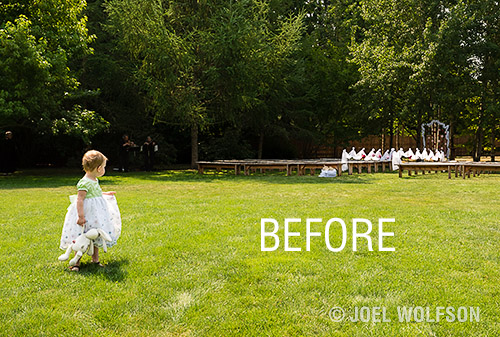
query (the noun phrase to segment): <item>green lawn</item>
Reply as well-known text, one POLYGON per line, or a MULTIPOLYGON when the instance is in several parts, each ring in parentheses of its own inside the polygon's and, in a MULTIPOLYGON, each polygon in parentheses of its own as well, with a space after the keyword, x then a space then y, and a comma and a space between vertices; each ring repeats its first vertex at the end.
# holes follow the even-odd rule
MULTIPOLYGON (((1 335, 10 336, 275 336, 500 336, 500 175, 484 175, 469 179, 447 179, 447 174, 435 174, 399 179, 397 174, 365 174, 326 179, 308 176, 286 177, 280 174, 234 176, 228 173, 199 175, 191 171, 180 172, 112 174, 101 179, 102 190, 115 190, 122 215, 122 234, 117 245, 101 257, 107 268, 89 266, 90 258, 85 256, 80 274, 68 272, 67 263, 56 260, 62 252, 58 247, 69 195, 74 193, 80 172, 42 170, 22 172, 10 177, 0 177, 0 299, 1 335), (378 218, 396 218, 396 223, 384 225, 384 230, 394 232, 396 236, 384 238, 384 246, 395 247, 395 252, 368 251, 365 239, 358 239, 358 252, 353 252, 350 233, 345 250, 335 253, 327 250, 323 238, 312 238, 311 251, 305 251, 305 218, 322 218, 324 223, 312 225, 314 231, 323 231, 326 220, 335 217, 344 219, 349 233, 353 218, 366 218, 374 223, 374 249, 378 248, 376 236, 378 218), (480 307, 480 322, 420 322, 400 323, 397 318, 397 306, 447 307, 480 307), (341 306, 348 314, 356 307, 386 307, 390 323, 333 322, 327 313, 333 306, 341 306), (278 251, 260 252, 260 218, 273 218, 279 221, 281 242, 278 251), (302 236, 291 238, 291 245, 303 249, 299 252, 283 251, 283 227, 285 218, 302 218, 302 224, 293 224, 292 230, 301 232, 302 236)), ((332 226, 332 243, 339 244, 340 228, 332 226)))

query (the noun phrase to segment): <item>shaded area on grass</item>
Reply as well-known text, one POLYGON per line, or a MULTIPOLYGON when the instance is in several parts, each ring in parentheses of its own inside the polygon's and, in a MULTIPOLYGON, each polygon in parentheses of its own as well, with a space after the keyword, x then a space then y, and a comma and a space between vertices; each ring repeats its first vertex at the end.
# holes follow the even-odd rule
MULTIPOLYGON (((117 173, 119 172, 111 172, 98 179, 103 190, 108 190, 106 186, 116 185, 129 178, 155 182, 189 182, 210 183, 218 181, 232 181, 236 182, 240 181, 244 182, 255 181, 260 183, 281 184, 316 184, 320 185, 327 184, 371 184, 373 179, 373 174, 356 174, 349 176, 346 173, 339 177, 331 178, 319 178, 317 175, 313 176, 308 175, 302 176, 286 176, 284 172, 253 173, 249 176, 241 175, 235 175, 228 172, 222 172, 210 171, 204 174, 199 174, 193 170, 183 170, 179 171, 139 172, 117 173)), ((40 188, 75 187, 77 182, 84 175, 80 170, 46 169, 34 170, 20 171, 13 175, 0 177, 0 190, 19 189, 40 188)))
MULTIPOLYGON (((122 173, 113 171, 107 172, 105 176, 99 178, 100 184, 105 191, 110 189, 105 187, 121 184, 133 179, 155 182, 187 182, 210 183, 221 181, 230 182, 249 182, 253 181, 261 183, 278 184, 315 184, 319 185, 332 184, 373 184, 379 175, 397 175, 397 171, 393 172, 364 173, 360 174, 356 173, 349 175, 345 172, 340 176, 332 178, 319 178, 318 175, 286 176, 285 172, 272 171, 265 173, 252 173, 248 176, 242 175, 236 175, 230 171, 208 171, 201 175, 195 170, 166 170, 168 171, 144 172, 132 172, 122 173)), ((75 187, 77 182, 84 174, 81 170, 73 169, 36 169, 16 172, 13 176, 0 176, 0 190, 40 188, 75 187)), ((404 176, 400 179, 404 181, 417 179, 422 180, 434 179, 437 177, 441 179, 447 178, 447 173, 441 172, 415 176, 404 176)), ((496 176, 498 175, 483 174, 481 176, 496 176)), ((453 177, 451 180, 462 179, 453 177)), ((477 177, 466 179, 479 179, 477 177)))
MULTIPOLYGON (((6 176, 0 176, 0 190, 38 188, 54 188, 67 186, 76 187, 77 182, 86 174, 80 170, 72 169, 39 169, 33 170, 19 171, 12 175, 6 176)), ((104 178, 99 178, 101 186, 116 184, 116 180, 112 179, 106 179, 107 174, 104 178)))
POLYGON ((309 175, 299 176, 288 176, 283 172, 253 173, 248 176, 242 175, 236 175, 230 172, 222 172, 210 171, 200 174, 193 170, 184 170, 182 171, 169 171, 148 173, 142 172, 133 173, 129 176, 137 179, 155 181, 159 182, 163 181, 174 182, 206 182, 210 183, 218 181, 245 182, 249 182, 253 181, 261 183, 280 184, 329 184, 333 183, 342 184, 364 184, 371 183, 373 178, 370 174, 354 175, 349 176, 345 174, 339 177, 331 178, 319 178, 317 175, 313 176, 309 175))
POLYGON ((129 263, 128 259, 124 259, 120 260, 114 260, 107 263, 102 267, 90 262, 88 263, 81 263, 79 272, 70 271, 69 268, 65 268, 67 272, 84 276, 102 279, 113 282, 121 282, 125 280, 127 273, 122 267, 128 265, 129 263))

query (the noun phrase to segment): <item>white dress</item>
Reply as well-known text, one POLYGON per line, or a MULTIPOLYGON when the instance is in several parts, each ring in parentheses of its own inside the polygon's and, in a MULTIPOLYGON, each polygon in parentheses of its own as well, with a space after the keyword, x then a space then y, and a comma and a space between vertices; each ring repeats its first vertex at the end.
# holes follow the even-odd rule
MULTIPOLYGON (((98 181, 94 181, 84 176, 77 184, 78 190, 86 190, 87 194, 84 200, 84 214, 86 221, 83 230, 84 233, 93 228, 100 229, 108 233, 112 240, 111 242, 106 242, 106 246, 110 247, 116 244, 121 232, 121 219, 119 210, 116 199, 113 195, 102 195, 102 191, 99 185, 98 181)), ((82 226, 77 224, 78 216, 76 204, 76 195, 72 195, 70 198, 71 203, 67 210, 61 237, 60 244, 60 249, 67 249, 78 236, 82 234, 82 226)), ((93 242, 98 248, 103 246, 102 238, 99 237, 93 242)))

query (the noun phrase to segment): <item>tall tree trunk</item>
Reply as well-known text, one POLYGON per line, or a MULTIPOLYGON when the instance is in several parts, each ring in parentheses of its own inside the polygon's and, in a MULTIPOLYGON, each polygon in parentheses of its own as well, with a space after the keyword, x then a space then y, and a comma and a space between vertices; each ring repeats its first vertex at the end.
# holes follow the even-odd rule
POLYGON ((422 121, 422 111, 420 110, 418 114, 417 121, 417 128, 416 147, 419 149, 423 148, 422 147, 422 135, 421 126, 423 122, 422 121))
POLYGON ((486 101, 488 89, 487 88, 488 83, 484 79, 483 83, 483 87, 480 106, 479 107, 478 127, 475 134, 473 160, 476 161, 480 161, 483 150, 483 145, 484 131, 483 124, 486 117, 485 112, 487 110, 486 101))
POLYGON ((198 126, 194 123, 191 127, 191 168, 196 168, 197 166, 196 162, 198 161, 198 126))
POLYGON ((478 123, 478 127, 476 131, 474 139, 473 154, 473 161, 477 162, 481 160, 482 150, 483 131, 482 122, 483 117, 482 114, 482 106, 480 109, 480 113, 478 123))
POLYGON ((383 153, 385 150, 385 130, 386 129, 382 128, 381 135, 381 147, 380 147, 383 153))
POLYGON ((490 154, 492 163, 493 162, 495 162, 496 146, 495 148, 496 138, 496 131, 497 127, 494 122, 493 125, 491 133, 491 149, 490 154))
POLYGON ((393 144, 393 137, 394 133, 393 126, 393 120, 390 120, 389 123, 389 150, 390 150, 394 147, 393 144))
POLYGON ((257 157, 258 159, 262 159, 263 146, 264 140, 264 132, 261 132, 259 136, 258 151, 257 157))
POLYGON ((455 149, 454 142, 455 124, 453 120, 453 119, 450 120, 449 135, 449 140, 450 138, 449 147, 449 156, 448 160, 455 160, 455 149))

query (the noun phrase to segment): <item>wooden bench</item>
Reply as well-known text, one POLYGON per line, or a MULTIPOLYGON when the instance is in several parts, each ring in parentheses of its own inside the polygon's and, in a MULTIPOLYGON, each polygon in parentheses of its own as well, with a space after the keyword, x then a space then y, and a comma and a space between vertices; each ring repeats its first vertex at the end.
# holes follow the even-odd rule
POLYGON ((403 163, 399 164, 399 177, 401 178, 404 170, 408 170, 408 175, 411 176, 413 170, 416 176, 420 171, 424 175, 426 171, 430 172, 435 171, 436 173, 444 170, 448 172, 448 178, 451 179, 451 171, 454 170, 455 172, 455 177, 457 177, 459 173, 463 171, 463 163, 457 162, 412 162, 408 163, 403 163))
POLYGON ((470 177, 471 172, 472 172, 474 177, 477 175, 479 175, 483 172, 500 172, 500 163, 494 162, 467 162, 463 164, 463 178, 465 178, 466 174, 469 179, 470 177))
POLYGON ((310 175, 315 175, 315 170, 318 169, 323 169, 324 166, 328 166, 336 169, 337 171, 337 175, 340 176, 342 175, 342 163, 339 161, 323 161, 319 160, 321 161, 313 161, 298 163, 298 167, 297 171, 298 175, 304 175, 306 174, 306 170, 309 169, 310 171, 310 175))
POLYGON ((245 176, 250 174, 250 170, 256 171, 258 169, 265 171, 271 169, 277 169, 281 171, 286 170, 287 176, 291 175, 293 168, 293 163, 287 161, 275 160, 277 161, 271 160, 273 161, 263 161, 247 162, 243 163, 243 168, 245 176))
POLYGON ((379 170, 379 166, 382 166, 382 172, 384 172, 388 166, 389 170, 391 166, 391 161, 387 160, 381 161, 367 161, 361 160, 359 161, 348 161, 347 166, 348 164, 348 174, 351 175, 356 168, 358 172, 361 175, 363 167, 364 168, 366 168, 368 173, 372 173, 372 167, 374 172, 378 172, 379 170))
POLYGON ((255 160, 229 160, 207 161, 197 161, 198 173, 203 174, 206 169, 214 169, 219 172, 224 169, 229 170, 234 170, 235 174, 239 175, 242 171, 245 175, 249 175, 252 170, 254 172, 260 169, 263 172, 275 169, 282 171, 286 171, 287 176, 292 175, 293 171, 296 171, 299 176, 306 174, 306 170, 309 170, 311 175, 314 175, 316 169, 321 169, 325 166, 330 166, 336 168, 338 172, 338 176, 342 174, 342 163, 338 160, 329 160, 325 159, 321 160, 317 160, 313 159, 309 160, 281 160, 277 159, 271 160, 255 160))
POLYGON ((241 168, 242 163, 238 161, 216 161, 212 162, 206 161, 198 161, 197 163, 198 169, 198 173, 203 174, 205 169, 210 169, 208 168, 216 169, 218 173, 219 172, 223 169, 235 170, 235 175, 239 175, 241 168))
MULTIPOLYGON (((271 159, 259 160, 255 159, 235 160, 197 161, 198 173, 203 174, 206 169, 214 169, 219 172, 223 170, 234 170, 235 175, 239 175, 242 171, 245 175, 249 175, 251 171, 261 170, 262 173, 268 170, 276 169, 282 171, 286 171, 287 176, 292 175, 293 171, 296 171, 298 176, 305 175, 308 169, 311 175, 315 175, 317 169, 321 169, 325 166, 336 168, 338 176, 342 176, 342 162, 337 159, 329 159, 323 158, 321 159, 312 159, 290 160, 271 159)), ((358 173, 362 173, 364 167, 368 173, 379 172, 379 167, 384 171, 391 166, 391 161, 350 161, 347 163, 349 175, 352 175, 353 170, 357 169, 358 173)))

